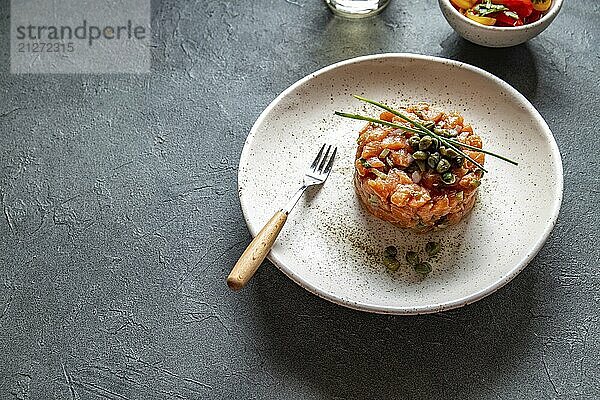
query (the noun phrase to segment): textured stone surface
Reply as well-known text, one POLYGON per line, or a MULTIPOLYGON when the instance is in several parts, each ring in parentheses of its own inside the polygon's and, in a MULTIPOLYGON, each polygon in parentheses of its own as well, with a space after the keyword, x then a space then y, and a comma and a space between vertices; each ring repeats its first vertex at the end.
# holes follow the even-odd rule
POLYGON ((319 0, 223 1, 178 1, 153 2, 153 72, 149 75, 9 75, 8 1, 0 4, 0 94, 0 398, 144 399, 215 398, 417 398, 588 399, 600 397, 600 287, 598 235, 598 141, 594 141, 600 116, 599 3, 569 0, 549 30, 527 44, 497 51, 476 46, 457 37, 443 19, 434 0, 414 2, 395 0, 381 16, 355 23, 333 18, 319 0), (380 52, 415 52, 458 59, 486 69, 511 83, 537 107, 552 128, 564 158, 565 196, 558 224, 540 254, 513 282, 495 294, 465 308, 435 315, 414 317, 378 316, 349 310, 309 295, 267 262, 244 292, 233 294, 224 285, 225 276, 249 240, 236 194, 236 168, 244 139, 259 112, 283 89, 308 73, 344 58, 380 52))

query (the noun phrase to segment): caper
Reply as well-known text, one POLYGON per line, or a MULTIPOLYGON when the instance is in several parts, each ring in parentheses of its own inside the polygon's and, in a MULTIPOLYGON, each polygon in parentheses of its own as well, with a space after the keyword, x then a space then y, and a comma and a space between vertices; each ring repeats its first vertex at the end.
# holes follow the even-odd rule
POLYGON ((447 154, 447 150, 445 146, 441 146, 440 145, 439 150, 438 150, 441 155, 446 156, 447 154))
POLYGON ((417 134, 415 134, 408 139, 408 143, 411 147, 416 148, 419 146, 420 138, 417 134))
POLYGON ((435 128, 433 131, 435 134, 446 137, 447 135, 447 130, 439 128, 435 128))
POLYGON ((432 242, 428 242, 425 246, 425 250, 426 252, 429 256, 433 256, 437 254, 441 250, 441 246, 440 243, 431 241, 432 242))
POLYGON ((413 251, 407 251, 405 257, 406 261, 411 265, 416 265, 420 263, 420 259, 417 253, 413 251))
POLYGON ((400 262, 397 259, 393 258, 384 258, 383 260, 383 264, 385 265, 388 270, 392 271, 392 272, 397 270, 400 266, 400 262))
POLYGON ((449 185, 456 183, 456 177, 453 173, 449 172, 445 172, 441 177, 443 182, 449 185))
POLYGON ((429 149, 429 151, 434 152, 432 151, 437 151, 439 147, 439 140, 436 138, 432 138, 432 143, 429 149))
POLYGON ((450 158, 455 158, 460 155, 459 154, 457 151, 451 148, 450 148, 446 150, 447 154, 446 155, 450 158))
POLYGON ((384 249, 384 257, 389 258, 395 258, 397 254, 397 248, 394 246, 389 246, 384 249))
POLYGON ((428 164, 430 168, 435 169, 439 162, 441 158, 440 154, 436 152, 430 155, 427 160, 427 164, 428 164))
POLYGON ((426 150, 432 145, 433 139, 429 136, 424 136, 424 137, 420 139, 419 146, 419 150, 426 150))
POLYGON ((426 128, 430 130, 435 126, 435 122, 433 121, 427 121, 422 124, 425 128, 426 128))
POLYGON ((451 168, 451 164, 450 163, 447 159, 443 158, 442 158, 437 165, 436 170, 440 174, 445 172, 449 170, 451 168))
POLYGON ((459 157, 454 158, 453 163, 458 167, 462 167, 463 165, 464 158, 461 156, 457 156, 459 157))
POLYGON ((415 265, 414 268, 415 272, 419 273, 420 274, 425 275, 429 274, 432 270, 432 265, 426 262, 422 262, 415 265))
POLYGON ((412 155, 415 160, 426 160, 428 157, 429 156, 427 152, 423 151, 417 151, 412 154, 412 155))
POLYGON ((423 172, 427 170, 427 165, 425 161, 423 160, 416 160, 416 162, 421 172, 423 172))

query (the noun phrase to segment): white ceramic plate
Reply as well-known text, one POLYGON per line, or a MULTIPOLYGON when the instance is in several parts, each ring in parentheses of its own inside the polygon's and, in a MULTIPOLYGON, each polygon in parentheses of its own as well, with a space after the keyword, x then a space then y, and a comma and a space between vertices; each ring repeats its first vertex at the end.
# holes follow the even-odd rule
POLYGON ((302 174, 323 142, 337 144, 339 151, 331 176, 322 188, 308 191, 291 214, 269 256, 270 260, 299 285, 328 300, 353 308, 372 312, 396 314, 414 314, 436 312, 469 304, 497 290, 519 273, 540 249, 555 223, 561 203, 563 186, 562 165, 558 147, 545 121, 530 103, 510 85, 481 69, 455 61, 413 54, 383 54, 356 58, 331 65, 300 80, 287 89, 266 108, 252 128, 241 155, 238 179, 240 199, 246 221, 252 235, 256 235, 266 221, 282 206, 301 183, 302 174), (363 210, 353 188, 353 167, 358 131, 364 123, 333 116, 336 110, 377 116, 380 110, 352 99, 351 94, 359 94, 400 107, 423 100, 448 111, 459 111, 482 137, 486 148, 518 160, 519 168, 488 156, 478 200, 470 217, 453 228, 428 234, 414 234, 377 219, 363 210), (401 256, 408 250, 421 250, 429 240, 439 241, 444 249, 432 262, 434 271, 423 280, 404 263, 398 272, 391 275, 381 263, 382 250, 389 245, 396 245, 401 256))

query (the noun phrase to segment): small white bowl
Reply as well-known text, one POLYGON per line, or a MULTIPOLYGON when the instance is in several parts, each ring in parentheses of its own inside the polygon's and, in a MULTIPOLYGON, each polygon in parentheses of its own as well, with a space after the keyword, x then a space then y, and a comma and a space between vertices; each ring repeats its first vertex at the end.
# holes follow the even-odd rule
POLYGON ((508 47, 517 45, 526 42, 539 34, 547 28, 557 15, 562 5, 563 0, 553 0, 550 8, 544 16, 539 20, 532 23, 517 27, 508 27, 486 26, 478 23, 466 17, 453 7, 449 0, 438 0, 440 8, 444 16, 453 29, 461 36, 465 39, 476 44, 488 47, 508 47))

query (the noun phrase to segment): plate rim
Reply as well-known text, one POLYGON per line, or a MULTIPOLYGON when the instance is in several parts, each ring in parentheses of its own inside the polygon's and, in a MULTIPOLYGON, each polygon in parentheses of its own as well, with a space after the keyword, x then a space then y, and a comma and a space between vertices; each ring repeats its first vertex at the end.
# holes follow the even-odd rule
POLYGON ((337 68, 366 61, 393 59, 418 60, 450 65, 476 73, 500 85, 505 91, 518 99, 535 118, 536 122, 541 125, 544 135, 550 146, 551 154, 557 161, 555 165, 555 172, 558 178, 556 182, 558 194, 553 203, 551 219, 547 222, 542 234, 525 258, 519 261, 509 272, 493 283, 475 292, 451 301, 414 307, 402 307, 381 305, 368 302, 355 302, 333 294, 307 282, 302 277, 286 267, 284 263, 270 251, 267 258, 289 278, 304 289, 321 298, 340 305, 356 310, 381 314, 406 315, 415 315, 435 313, 458 308, 471 304, 495 292, 507 284, 523 270, 539 252, 555 226, 559 215, 564 193, 564 182, 562 158, 557 144, 553 134, 544 118, 525 96, 505 81, 487 71, 467 63, 441 57, 410 53, 394 52, 374 54, 356 57, 344 60, 331 64, 311 73, 296 81, 277 96, 261 113, 252 126, 243 146, 238 165, 237 182, 238 196, 246 225, 252 237, 256 236, 259 230, 252 227, 249 221, 249 206, 244 201, 244 191, 241 185, 241 165, 246 165, 252 143, 259 127, 274 107, 292 91, 318 76, 337 68))

